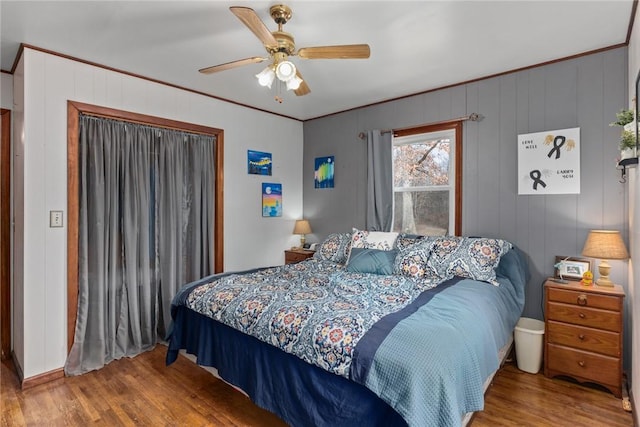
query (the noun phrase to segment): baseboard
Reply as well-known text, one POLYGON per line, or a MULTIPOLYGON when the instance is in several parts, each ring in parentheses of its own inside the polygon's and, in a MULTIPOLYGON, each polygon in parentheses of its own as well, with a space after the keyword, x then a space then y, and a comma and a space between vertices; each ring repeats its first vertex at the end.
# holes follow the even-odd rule
POLYGON ((46 372, 42 374, 27 378, 24 377, 24 373, 22 371, 22 367, 16 362, 17 358, 15 353, 11 350, 11 357, 13 360, 13 365, 16 369, 16 373, 18 374, 18 381, 20 381, 20 387, 23 390, 43 384, 56 380, 60 378, 64 378, 64 368, 57 369, 52 371, 46 372))
POLYGON ((18 378, 19 382, 22 383, 24 376, 22 371, 22 367, 17 363, 17 358, 14 351, 12 349, 11 354, 12 359, 18 378))
POLYGON ((65 376, 63 367, 55 370, 47 372, 31 377, 22 380, 21 384, 21 388, 24 390, 30 388, 62 378, 65 376))
POLYGON ((22 391, 23 390, 56 380, 65 376, 63 367, 61 368, 34 376, 33 377, 25 378, 23 373, 22 368, 16 361, 18 360, 14 352, 12 350, 11 355, 13 360, 13 364, 15 368, 22 391))

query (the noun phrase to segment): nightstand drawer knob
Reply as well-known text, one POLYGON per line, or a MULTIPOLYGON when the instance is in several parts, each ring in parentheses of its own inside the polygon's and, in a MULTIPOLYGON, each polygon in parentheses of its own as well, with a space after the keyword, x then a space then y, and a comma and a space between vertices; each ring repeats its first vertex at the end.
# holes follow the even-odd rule
POLYGON ((580 334, 578 337, 582 342, 585 338, 585 335, 584 334, 580 334))
POLYGON ((587 304, 587 295, 583 294, 580 294, 577 299, 577 304, 579 305, 586 306, 587 304))
POLYGON ((584 319, 586 317, 584 313, 579 313, 579 317, 582 319, 584 319))
POLYGON ((585 362, 583 361, 579 361, 578 364, 580 367, 585 367, 585 362))

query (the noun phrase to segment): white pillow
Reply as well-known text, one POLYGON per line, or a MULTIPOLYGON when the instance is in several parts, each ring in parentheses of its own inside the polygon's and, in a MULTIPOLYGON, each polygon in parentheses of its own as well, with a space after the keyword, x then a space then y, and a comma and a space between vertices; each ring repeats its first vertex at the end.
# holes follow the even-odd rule
POLYGON ((353 231, 351 243, 351 248, 377 249, 378 250, 393 250, 399 233, 395 232, 386 232, 372 231, 358 230, 354 228, 353 231))

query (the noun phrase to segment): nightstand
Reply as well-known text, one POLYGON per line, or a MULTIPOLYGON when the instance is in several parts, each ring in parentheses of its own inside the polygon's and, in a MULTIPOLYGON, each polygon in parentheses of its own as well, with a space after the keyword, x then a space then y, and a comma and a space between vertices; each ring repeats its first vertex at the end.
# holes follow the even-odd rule
POLYGON ((316 253, 313 251, 302 249, 292 249, 290 250, 285 250, 285 264, 290 264, 300 262, 312 257, 316 253))
POLYGON ((617 397, 621 397, 622 385, 623 310, 624 290, 618 284, 613 287, 583 286, 579 281, 562 284, 547 280, 544 285, 545 293, 545 353, 544 372, 547 377, 566 375, 579 381, 599 384, 610 390, 617 397))

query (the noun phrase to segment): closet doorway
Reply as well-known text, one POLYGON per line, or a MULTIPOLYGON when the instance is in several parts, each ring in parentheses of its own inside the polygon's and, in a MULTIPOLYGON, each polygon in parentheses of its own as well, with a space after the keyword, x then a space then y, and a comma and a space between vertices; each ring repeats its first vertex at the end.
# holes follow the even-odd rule
POLYGON ((213 198, 214 214, 212 231, 214 256, 213 265, 214 272, 221 272, 223 268, 223 130, 187 123, 81 103, 68 101, 68 139, 67 144, 68 168, 68 199, 67 274, 68 311, 67 320, 68 350, 72 348, 78 313, 79 271, 79 257, 80 253, 79 236, 80 204, 79 200, 80 178, 80 116, 90 116, 158 128, 211 136, 216 140, 215 149, 213 153, 215 166, 215 183, 212 196, 213 198))

